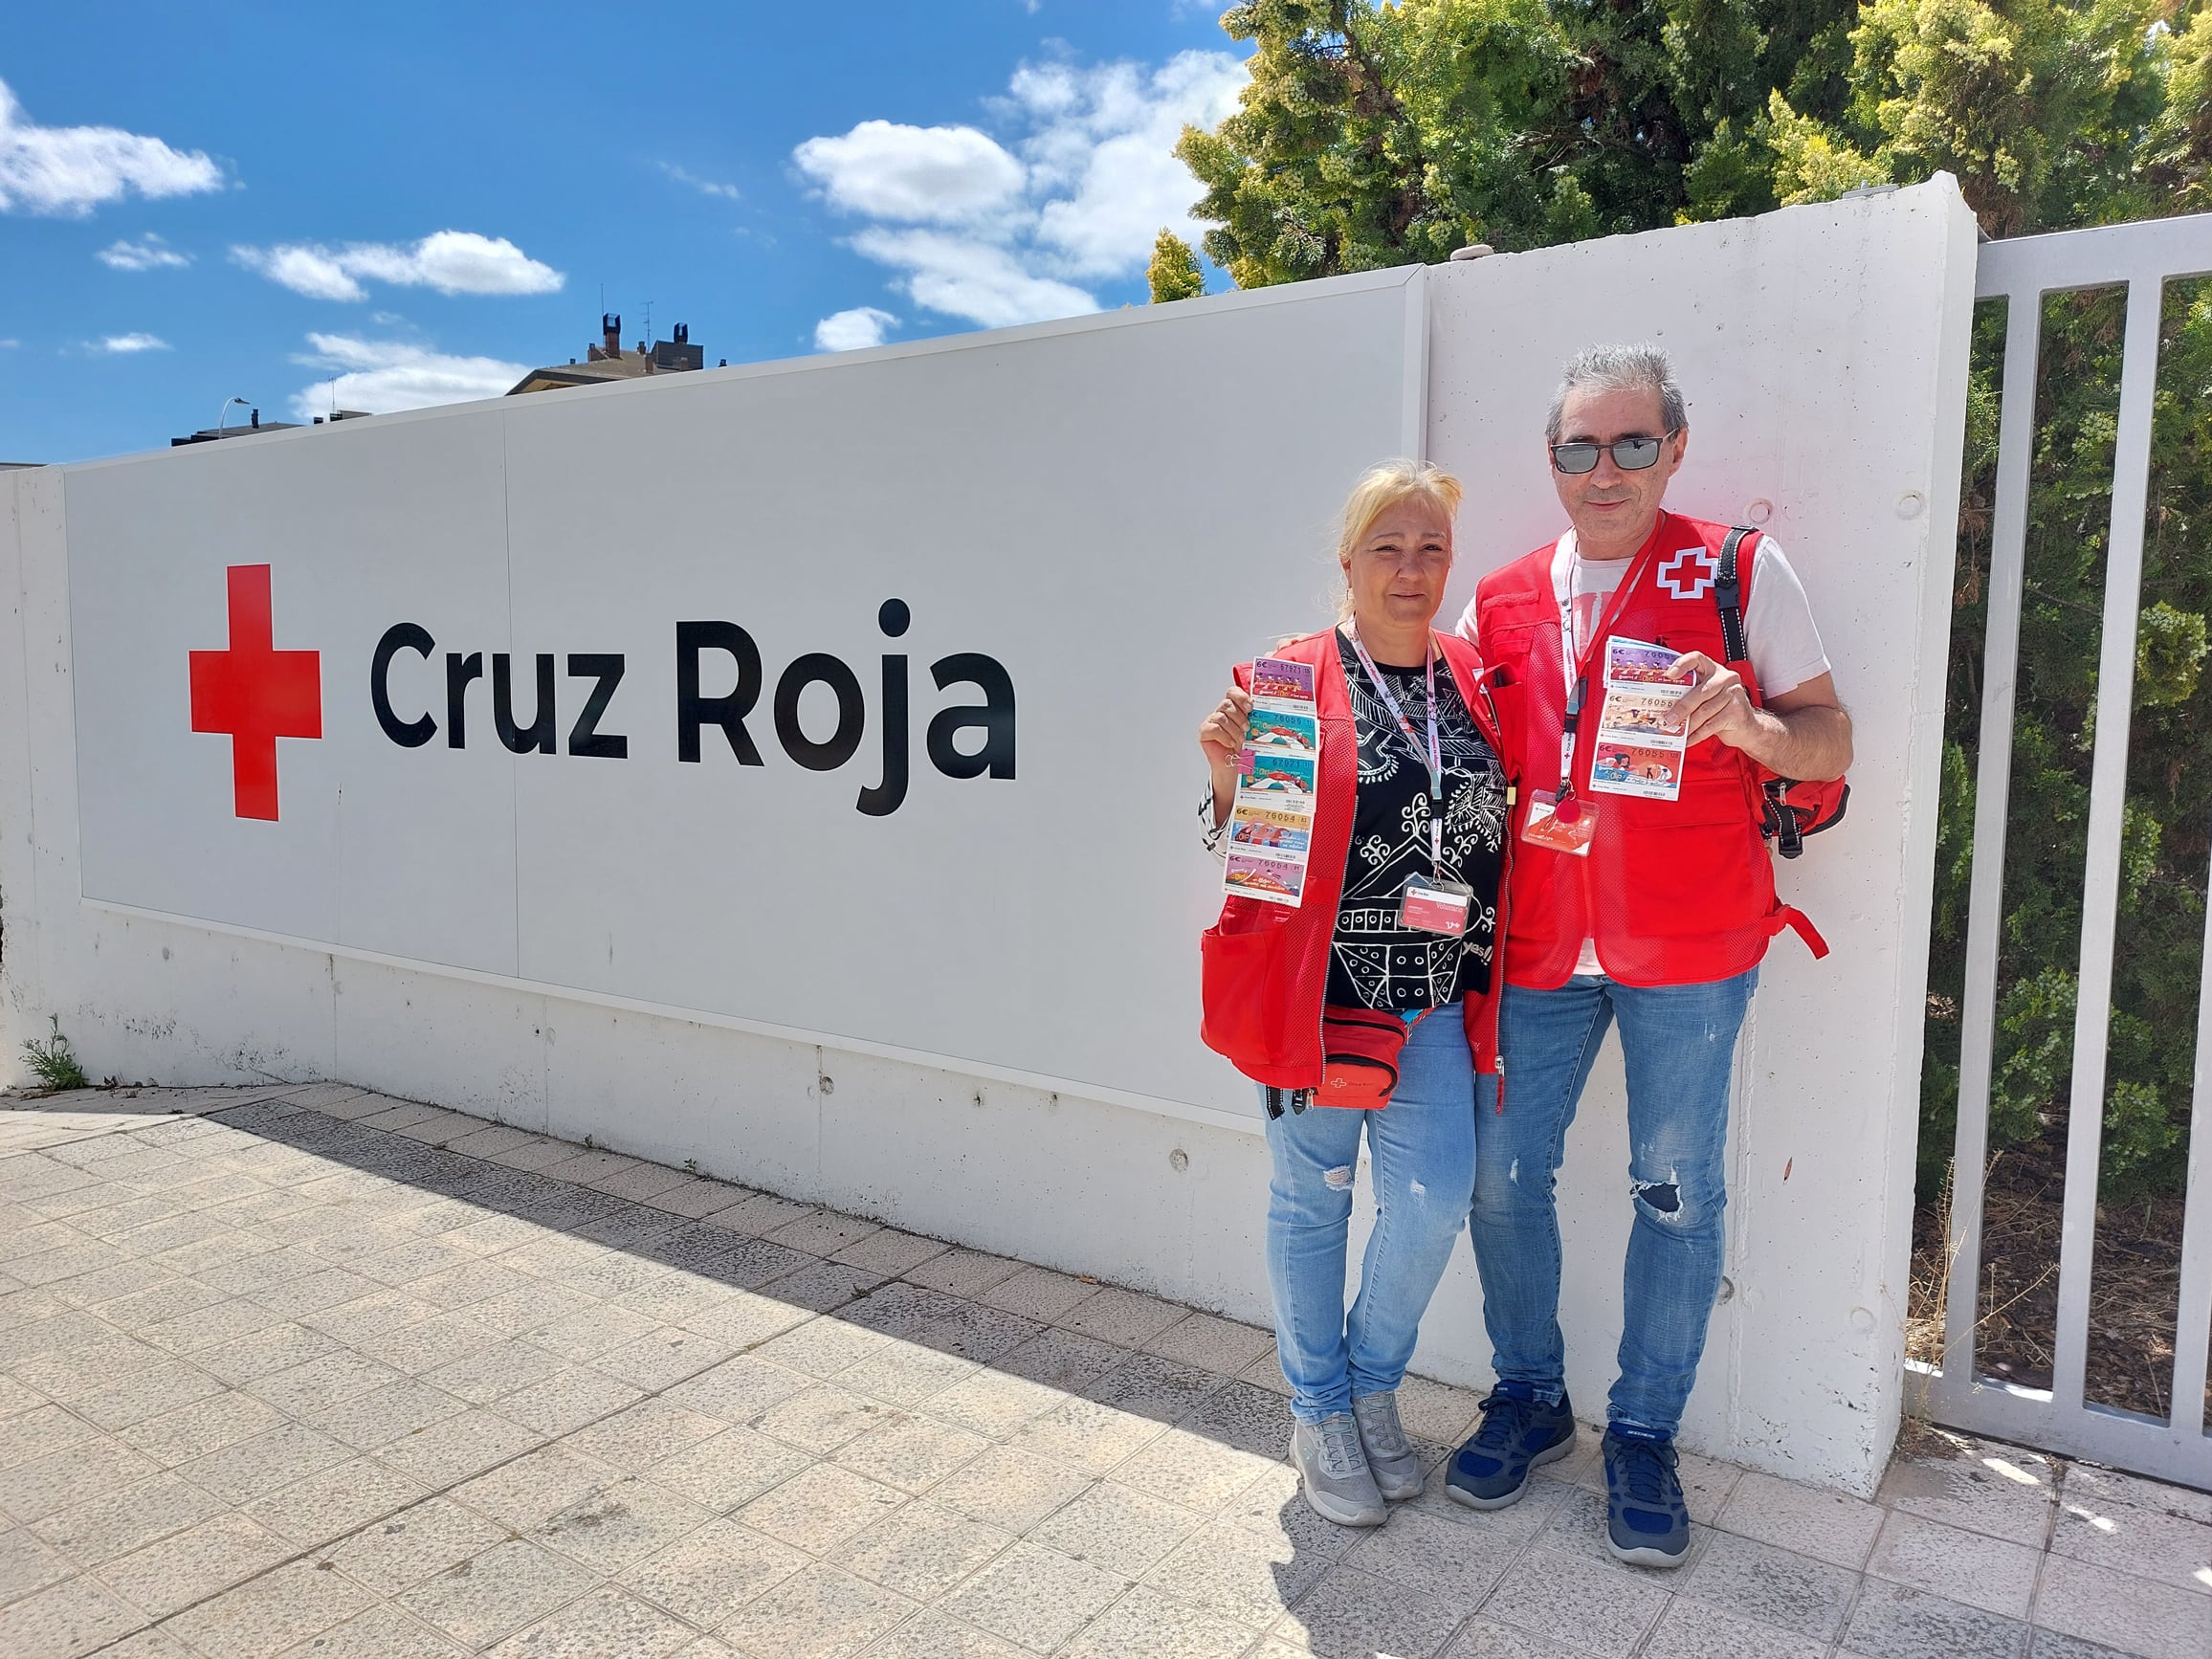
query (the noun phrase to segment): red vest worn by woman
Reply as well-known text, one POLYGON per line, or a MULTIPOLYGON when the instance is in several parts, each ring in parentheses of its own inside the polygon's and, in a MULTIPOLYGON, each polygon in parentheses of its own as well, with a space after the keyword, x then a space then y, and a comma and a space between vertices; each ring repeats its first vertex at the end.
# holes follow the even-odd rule
MULTIPOLYGON (((1533 793, 1558 785, 1566 692, 1560 610, 1552 576, 1556 542, 1485 576, 1477 587, 1477 645, 1497 682, 1495 696, 1522 747, 1509 765, 1521 783, 1515 813, 1507 976, 1516 985, 1555 989, 1572 975, 1584 939, 1592 939, 1604 972, 1623 984, 1644 986, 1712 982, 1757 966, 1780 928, 1794 926, 1819 955, 1826 952, 1803 916, 1777 899, 1770 858, 1760 833, 1757 766, 1736 747, 1709 739, 1688 751, 1678 801, 1589 792, 1605 654, 1603 642, 1590 656, 1590 686, 1574 759, 1574 788, 1598 813, 1588 853, 1571 854, 1517 839, 1533 793)), ((1729 527, 1662 512, 1651 538, 1632 561, 1608 634, 1727 660, 1712 581, 1729 527)), ((1747 609, 1753 551, 1746 545, 1739 558, 1747 609)))
MULTIPOLYGON (((1321 1026, 1333 935, 1355 816, 1359 741, 1333 630, 1305 637, 1270 654, 1315 666, 1320 742, 1316 808, 1302 904, 1296 909, 1238 896, 1226 897, 1218 922, 1202 935, 1202 1040, 1256 1083, 1286 1089, 1316 1088, 1323 1078, 1321 1026)), ((1511 774, 1510 753, 1482 690, 1482 661, 1468 641, 1436 633, 1442 656, 1477 727, 1511 774)), ((1493 959, 1488 996, 1465 998, 1462 1015, 1477 1070, 1496 1070, 1496 1006, 1505 977, 1493 959)), ((1501 950, 1506 935, 1506 884, 1519 850, 1509 836, 1504 852, 1496 937, 1501 950)), ((1250 689, 1250 664, 1235 667, 1236 683, 1250 689)))

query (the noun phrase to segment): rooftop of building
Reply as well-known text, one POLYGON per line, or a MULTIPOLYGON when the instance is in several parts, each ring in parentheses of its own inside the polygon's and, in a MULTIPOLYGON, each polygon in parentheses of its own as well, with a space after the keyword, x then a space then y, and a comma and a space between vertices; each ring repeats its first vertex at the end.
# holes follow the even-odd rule
POLYGON ((622 320, 620 314, 603 314, 603 343, 589 346, 583 363, 571 358, 567 364, 534 368, 508 390, 510 395, 634 379, 658 374, 698 370, 703 367, 703 348, 690 343, 688 324, 675 323, 671 338, 649 346, 642 338, 627 352, 621 345, 622 320))

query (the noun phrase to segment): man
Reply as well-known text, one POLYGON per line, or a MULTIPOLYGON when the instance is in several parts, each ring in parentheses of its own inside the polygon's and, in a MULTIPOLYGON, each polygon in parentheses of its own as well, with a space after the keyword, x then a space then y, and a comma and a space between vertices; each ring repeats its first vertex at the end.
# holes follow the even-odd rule
POLYGON ((1782 925, 1810 926, 1778 900, 1756 813, 1758 767, 1799 781, 1841 778, 1851 759, 1851 733, 1801 585, 1769 537, 1751 535, 1737 549, 1747 653, 1758 695, 1729 665, 1714 586, 1728 527, 1666 512, 1662 500, 1687 452, 1686 407, 1666 354, 1650 345, 1586 349, 1567 365, 1547 422, 1548 464, 1571 529, 1556 542, 1485 577, 1459 630, 1476 640, 1502 699, 1518 699, 1522 746, 1500 1040, 1506 1070, 1502 1112, 1480 1114, 1471 1227, 1498 1383, 1447 1473, 1449 1495, 1475 1508, 1500 1508, 1521 1497, 1533 1468, 1567 1454, 1574 1436, 1558 1316, 1560 1250, 1553 1189, 1568 1128, 1608 1023, 1618 1023, 1627 1075, 1632 1227, 1626 1263, 1625 1321, 1604 1445, 1611 1553, 1636 1565, 1679 1565, 1690 1541, 1673 1442, 1702 1351, 1723 1265, 1724 1153, 1733 1051, 1767 943, 1782 925), (1693 683, 1676 710, 1687 730, 1678 798, 1592 791, 1608 637, 1674 651, 1670 679, 1693 683))

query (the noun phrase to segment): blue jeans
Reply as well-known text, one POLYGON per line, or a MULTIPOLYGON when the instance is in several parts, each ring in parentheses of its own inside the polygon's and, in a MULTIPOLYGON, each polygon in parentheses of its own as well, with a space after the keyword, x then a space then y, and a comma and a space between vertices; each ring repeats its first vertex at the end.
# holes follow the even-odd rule
POLYGON ((1549 1400, 1563 1390, 1564 1344, 1558 1319, 1561 1252, 1554 1192, 1565 1138, 1609 1022, 1618 1021, 1626 1071, 1629 1189, 1635 1214, 1626 1259, 1623 1332, 1608 1420, 1670 1436, 1677 1431, 1700 1359, 1723 1268, 1727 1116, 1735 1044, 1758 979, 1756 970, 1710 984, 1634 988, 1600 976, 1576 976, 1555 990, 1505 988, 1499 1042, 1506 1068, 1506 1111, 1476 1117, 1479 1148, 1471 1233, 1484 1292, 1484 1314, 1497 1377, 1526 1382, 1549 1400))
POLYGON ((1351 1410, 1352 1399, 1397 1389, 1414 1349, 1419 1324, 1468 1214, 1473 1185, 1478 1103, 1493 1099, 1494 1078, 1474 1074, 1459 1004, 1435 1010, 1413 1026, 1400 1056, 1400 1078, 1388 1106, 1377 1112, 1319 1106, 1268 1121, 1266 1134, 1272 1160, 1267 1242, 1280 1363, 1291 1387, 1294 1416, 1309 1422, 1351 1410), (1362 1131, 1372 1154, 1377 1220, 1364 1253, 1360 1289, 1346 1316, 1346 1261, 1354 1176, 1362 1131))

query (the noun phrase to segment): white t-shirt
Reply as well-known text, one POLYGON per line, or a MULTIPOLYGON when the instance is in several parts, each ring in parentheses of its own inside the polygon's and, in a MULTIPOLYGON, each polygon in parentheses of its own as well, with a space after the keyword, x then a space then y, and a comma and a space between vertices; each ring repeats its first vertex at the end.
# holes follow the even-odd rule
MULTIPOLYGON (((1743 619, 1746 649, 1763 698, 1783 695, 1831 670, 1803 586, 1775 540, 1762 534, 1758 542, 1743 619)), ((1551 570, 1563 626, 1580 645, 1591 637, 1601 616, 1634 560, 1591 561, 1578 556, 1572 529, 1561 535, 1551 570)), ((1593 940, 1584 940, 1574 972, 1578 975, 1603 974, 1593 940)), ((1475 638, 1475 606, 1471 602, 1458 630, 1469 639, 1475 638)), ((1564 688, 1572 690, 1575 663, 1563 652, 1564 688)))

